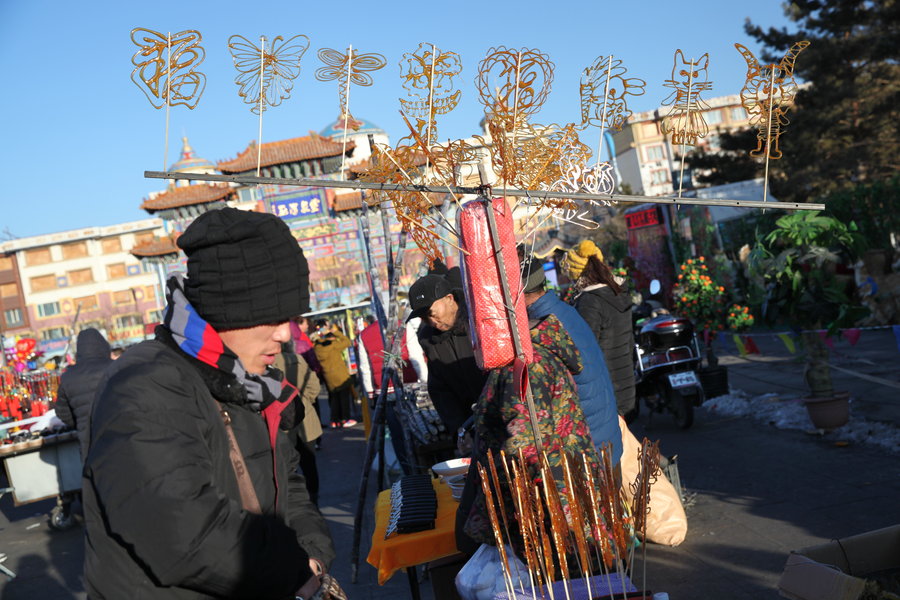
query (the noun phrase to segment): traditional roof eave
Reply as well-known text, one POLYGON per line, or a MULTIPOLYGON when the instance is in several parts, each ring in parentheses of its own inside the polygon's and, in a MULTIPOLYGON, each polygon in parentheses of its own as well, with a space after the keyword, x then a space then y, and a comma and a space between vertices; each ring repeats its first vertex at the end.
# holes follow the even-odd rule
MULTIPOLYGON (((338 156, 355 148, 355 142, 349 141, 345 145, 316 135, 311 135, 272 142, 264 143, 259 154, 260 166, 264 167, 320 158, 338 156)), ((256 168, 258 151, 255 142, 251 142, 246 149, 233 159, 219 162, 216 168, 224 174, 232 174, 246 172, 256 168)))
POLYGON ((151 213, 200 204, 206 204, 227 199, 235 194, 235 190, 227 184, 219 184, 202 183, 192 185, 173 187, 143 202, 141 208, 151 213))

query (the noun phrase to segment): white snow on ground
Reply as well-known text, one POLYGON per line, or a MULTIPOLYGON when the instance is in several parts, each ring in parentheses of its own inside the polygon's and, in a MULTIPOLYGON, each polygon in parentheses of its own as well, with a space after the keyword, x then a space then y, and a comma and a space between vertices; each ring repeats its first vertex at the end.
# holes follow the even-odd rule
POLYGON ((845 442, 856 442, 879 446, 889 451, 900 453, 900 427, 890 424, 865 420, 859 417, 854 417, 852 399, 850 421, 844 426, 831 431, 817 430, 813 427, 803 402, 799 397, 782 397, 775 393, 752 396, 740 390, 731 389, 731 393, 708 400, 703 406, 712 414, 748 417, 769 423, 781 429, 796 429, 819 434, 825 439, 836 443, 845 442))

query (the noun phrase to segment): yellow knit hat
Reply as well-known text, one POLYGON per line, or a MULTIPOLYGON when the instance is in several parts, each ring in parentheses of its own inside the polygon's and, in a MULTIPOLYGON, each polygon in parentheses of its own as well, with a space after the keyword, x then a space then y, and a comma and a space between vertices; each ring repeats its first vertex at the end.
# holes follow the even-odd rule
POLYGON ((601 251, 592 240, 583 240, 566 254, 566 264, 570 278, 576 280, 584 270, 590 256, 596 256, 599 260, 603 261, 603 255, 601 251))

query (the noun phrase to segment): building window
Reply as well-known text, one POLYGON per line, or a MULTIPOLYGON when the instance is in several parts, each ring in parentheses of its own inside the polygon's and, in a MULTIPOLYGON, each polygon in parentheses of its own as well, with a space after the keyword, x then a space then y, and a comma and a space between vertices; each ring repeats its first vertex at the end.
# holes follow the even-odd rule
POLYGON ((13 258, 10 256, 0 256, 0 271, 12 270, 14 267, 13 262, 13 258))
POLYGON ((662 145, 654 145, 652 146, 648 146, 645 150, 647 161, 659 161, 663 160, 664 156, 664 150, 662 145))
POLYGON ((107 279, 116 279, 126 277, 127 273, 126 271, 126 267, 124 263, 118 263, 107 265, 107 279))
POLYGON ((61 247, 63 259, 67 260, 81 258, 88 256, 87 242, 82 241, 62 245, 61 247))
POLYGON ((40 333, 41 340, 46 341, 66 338, 65 328, 61 327, 55 327, 43 330, 40 333))
POLYGON ((730 109, 731 121, 740 121, 747 120, 748 117, 745 110, 742 106, 737 107, 733 107, 730 109))
POLYGON ((18 296, 18 289, 16 283, 8 283, 6 284, 0 284, 0 298, 14 298, 18 296))
POLYGON ((76 307, 80 305, 81 310, 84 311, 94 309, 98 307, 97 297, 93 295, 89 296, 74 299, 74 303, 76 307))
POLYGON ((105 254, 117 253, 122 251, 122 245, 120 237, 116 236, 117 237, 113 237, 102 239, 101 242, 102 252, 105 254))
POLYGON ((707 124, 711 125, 720 124, 723 120, 723 115, 721 110, 712 110, 707 112, 706 112, 704 116, 707 124))
POLYGON ((134 302, 134 299, 131 290, 124 290, 120 291, 113 292, 113 303, 116 305, 121 305, 128 304, 134 302))
POLYGON ((163 314, 162 310, 157 309, 150 312, 149 314, 150 322, 153 323, 158 323, 162 322, 163 314))
POLYGON ((70 285, 77 285, 91 283, 94 281, 91 268, 86 268, 68 272, 68 277, 70 285))
POLYGON ((335 277, 331 277, 327 278, 324 278, 319 281, 319 287, 321 291, 332 290, 341 287, 341 283, 339 278, 335 277))
POLYGON ((651 171, 651 185, 658 185, 668 183, 669 180, 668 173, 665 169, 660 169, 651 171))
POLYGON ((143 273, 155 273, 156 269, 155 264, 149 261, 145 261, 141 260, 140 267, 143 273))
POLYGON ((50 263, 52 260, 49 246, 45 247, 26 251, 25 256, 26 265, 31 266, 41 265, 50 263))
POLYGON ((140 316, 136 315, 126 315, 122 316, 116 317, 115 322, 115 328, 122 328, 133 327, 142 325, 141 321, 140 316))
POLYGON ((57 277, 53 274, 35 277, 30 278, 31 292, 40 292, 55 289, 57 286, 57 277))
POLYGON ((56 315, 60 313, 60 306, 59 302, 51 302, 38 305, 37 308, 38 315, 41 317, 48 317, 56 315))
POLYGON ((5 323, 8 328, 16 327, 24 325, 24 322, 22 316, 22 311, 17 308, 12 309, 4 310, 4 317, 5 323))
POLYGON ((366 272, 358 272, 354 274, 354 284, 359 285, 368 285, 368 278, 366 272))

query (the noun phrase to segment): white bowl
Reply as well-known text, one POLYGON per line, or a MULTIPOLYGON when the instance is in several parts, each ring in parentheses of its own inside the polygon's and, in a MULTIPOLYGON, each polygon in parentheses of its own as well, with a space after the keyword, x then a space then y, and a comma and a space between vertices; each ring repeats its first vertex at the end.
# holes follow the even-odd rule
POLYGON ((432 471, 439 476, 444 477, 465 473, 468 469, 472 458, 466 457, 464 458, 458 458, 444 461, 433 466, 432 471))

